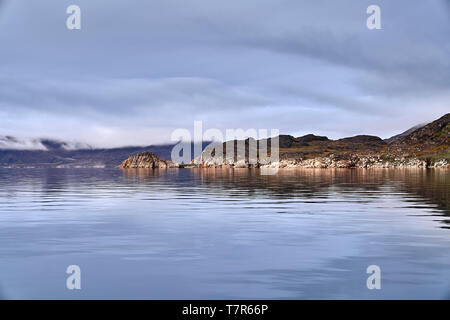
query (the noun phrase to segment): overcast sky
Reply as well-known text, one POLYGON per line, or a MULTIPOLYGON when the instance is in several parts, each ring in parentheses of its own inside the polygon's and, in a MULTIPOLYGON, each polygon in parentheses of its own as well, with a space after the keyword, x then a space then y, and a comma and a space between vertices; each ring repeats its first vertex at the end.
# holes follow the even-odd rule
POLYGON ((170 141, 171 132, 177 128, 193 129, 193 120, 204 120, 204 128, 267 128, 298 136, 311 133, 337 138, 359 134, 372 134, 386 138, 417 124, 433 120, 450 111, 450 0, 413 1, 409 0, 234 0, 230 1, 206 0, 38 0, 0 0, 0 134, 21 137, 44 137, 82 142, 97 146, 145 145, 170 141), (72 4, 80 5, 82 15, 82 30, 66 29, 66 8, 72 4), (380 5, 382 30, 368 30, 366 26, 366 8, 372 4, 380 5))

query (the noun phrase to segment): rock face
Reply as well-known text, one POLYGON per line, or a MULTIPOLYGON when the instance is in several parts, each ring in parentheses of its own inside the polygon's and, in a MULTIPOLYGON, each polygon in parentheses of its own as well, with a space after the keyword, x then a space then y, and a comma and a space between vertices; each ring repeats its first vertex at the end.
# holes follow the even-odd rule
POLYGON ((132 156, 127 159, 123 161, 119 168, 175 168, 180 166, 172 161, 165 160, 160 158, 155 154, 151 152, 144 152, 132 156))

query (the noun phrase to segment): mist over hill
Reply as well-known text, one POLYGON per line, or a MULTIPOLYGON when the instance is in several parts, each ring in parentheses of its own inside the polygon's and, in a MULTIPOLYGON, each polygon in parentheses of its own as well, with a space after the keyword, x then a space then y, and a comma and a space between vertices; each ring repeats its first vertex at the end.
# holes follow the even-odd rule
MULTIPOLYGON (((23 149, 11 149, 11 144, 9 149, 0 148, 0 167, 21 168, 49 168, 102 167, 111 168, 116 167, 131 155, 138 154, 144 152, 152 152, 164 159, 170 159, 172 149, 176 144, 140 146, 134 146, 118 148, 105 149, 97 149, 81 145, 75 145, 55 140, 36 140, 35 144, 19 144, 23 149), (29 150, 24 148, 30 146, 29 150), (77 146, 82 148, 75 148, 77 146)), ((191 154, 194 155, 194 146, 192 143, 192 150, 191 154)), ((203 147, 209 144, 205 142, 203 147)), ((14 140, 11 136, 9 140, 14 140)))

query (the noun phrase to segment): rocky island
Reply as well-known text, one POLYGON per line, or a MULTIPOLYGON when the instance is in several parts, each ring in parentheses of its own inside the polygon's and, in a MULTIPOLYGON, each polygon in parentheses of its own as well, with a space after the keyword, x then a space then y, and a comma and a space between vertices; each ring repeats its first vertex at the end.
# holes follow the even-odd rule
POLYGON ((158 168, 176 168, 180 166, 178 164, 171 161, 162 159, 155 154, 151 152, 144 152, 132 156, 122 162, 123 163, 117 167, 122 168, 149 168, 153 169, 158 168))

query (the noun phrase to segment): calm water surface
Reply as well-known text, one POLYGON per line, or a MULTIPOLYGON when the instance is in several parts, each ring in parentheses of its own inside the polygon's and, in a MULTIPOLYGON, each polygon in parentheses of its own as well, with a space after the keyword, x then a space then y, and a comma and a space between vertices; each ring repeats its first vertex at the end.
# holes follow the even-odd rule
POLYGON ((340 299, 417 298, 450 299, 450 171, 436 170, 340 170, 324 169, 284 170, 274 176, 261 176, 258 171, 213 169, 200 170, 38 169, 0 169, 0 299, 59 298, 64 299, 95 298, 172 299, 261 299, 265 298, 306 299, 321 298, 340 299), (66 290, 66 267, 73 264, 80 265, 82 272, 82 290, 66 290), (382 290, 368 290, 366 286, 366 267, 377 264, 382 270, 382 290))

